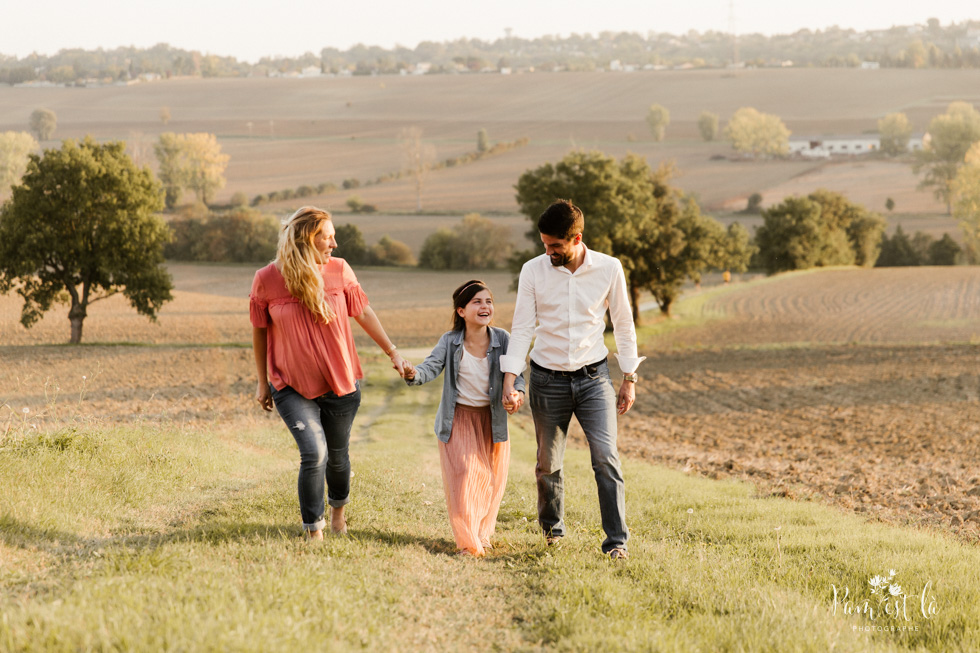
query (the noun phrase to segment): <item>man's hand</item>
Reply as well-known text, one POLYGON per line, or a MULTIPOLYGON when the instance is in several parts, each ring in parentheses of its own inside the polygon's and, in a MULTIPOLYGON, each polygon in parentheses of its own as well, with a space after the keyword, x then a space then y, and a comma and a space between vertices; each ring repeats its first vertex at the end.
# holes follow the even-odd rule
POLYGON ((514 385, 516 379, 516 375, 509 373, 505 373, 502 392, 502 403, 508 414, 512 414, 518 410, 523 403, 523 395, 519 392, 515 390, 514 385))
POLYGON ((617 403, 617 408, 618 414, 623 415, 627 413, 635 402, 635 383, 630 381, 623 381, 618 394, 617 403))
POLYGON ((273 401, 271 391, 267 383, 258 382, 256 390, 255 399, 265 411, 273 411, 273 401))
POLYGON ((517 412, 524 403, 524 394, 518 391, 515 391, 509 394, 505 394, 502 399, 503 406, 508 414, 513 414, 517 412))

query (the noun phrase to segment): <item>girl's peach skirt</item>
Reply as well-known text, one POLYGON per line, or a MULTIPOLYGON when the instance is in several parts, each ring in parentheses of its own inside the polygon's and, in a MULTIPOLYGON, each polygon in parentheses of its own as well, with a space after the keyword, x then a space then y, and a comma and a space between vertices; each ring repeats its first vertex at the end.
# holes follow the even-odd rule
POLYGON ((479 408, 456 404, 450 441, 446 443, 439 442, 440 460, 450 522, 457 548, 481 557, 490 545, 507 479, 510 453, 510 442, 494 443, 492 439, 490 407, 479 408))

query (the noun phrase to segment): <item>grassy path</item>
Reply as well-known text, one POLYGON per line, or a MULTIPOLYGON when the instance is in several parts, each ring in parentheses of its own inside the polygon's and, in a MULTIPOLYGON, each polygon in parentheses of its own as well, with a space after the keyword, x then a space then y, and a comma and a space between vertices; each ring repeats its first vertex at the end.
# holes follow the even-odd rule
POLYGON ((494 551, 484 561, 453 557, 432 425, 439 384, 410 389, 393 380, 379 363, 370 365, 361 420, 352 455, 354 470, 349 538, 329 538, 322 546, 305 543, 299 536, 295 489, 295 449, 282 428, 242 417, 240 423, 200 429, 150 425, 107 432, 64 432, 6 441, 0 449, 0 650, 296 650, 312 644, 325 651, 499 650, 838 651, 974 650, 980 638, 980 550, 947 538, 872 524, 823 506, 757 497, 749 486, 694 478, 636 461, 625 461, 632 559, 616 564, 598 554, 601 536, 595 489, 586 452, 570 448, 566 465, 570 536, 559 550, 547 550, 535 528, 534 449, 527 412, 512 422, 513 460, 494 551), (895 570, 908 618, 881 613, 868 579, 895 570), (845 614, 844 589, 850 601, 873 608, 876 614, 845 614))

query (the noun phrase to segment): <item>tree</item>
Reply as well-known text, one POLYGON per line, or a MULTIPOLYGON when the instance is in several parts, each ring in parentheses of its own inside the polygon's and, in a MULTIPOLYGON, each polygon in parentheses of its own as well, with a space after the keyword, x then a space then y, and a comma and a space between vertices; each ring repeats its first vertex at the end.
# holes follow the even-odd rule
POLYGON ((224 172, 230 159, 228 155, 221 153, 221 148, 213 134, 201 133, 176 134, 172 132, 162 133, 154 148, 159 164, 158 175, 164 186, 166 207, 171 208, 175 207, 185 188, 194 191, 198 200, 207 204, 213 201, 215 192, 225 185, 224 172))
POLYGON ((4 197, 11 186, 19 182, 27 167, 30 154, 38 150, 38 142, 28 132, 19 132, 7 131, 0 134, 0 198, 4 197))
POLYGON ((885 206, 888 211, 890 212, 894 210, 896 204, 893 198, 889 197, 887 197, 885 202, 885 206))
POLYGON ((408 169, 415 182, 416 194, 416 211, 422 211, 422 191, 425 179, 431 168, 432 162, 435 158, 435 147, 422 141, 422 130, 416 126, 402 130, 401 134, 402 152, 408 169))
MULTIPOLYGON (((719 223, 701 215, 697 203, 669 184, 674 169, 668 164, 653 172, 644 158, 630 154, 619 161, 602 153, 577 151, 569 154, 556 164, 549 163, 521 175, 516 186, 518 204, 523 214, 536 225, 537 218, 555 198, 568 198, 581 209, 586 217, 584 239, 589 247, 616 257, 623 265, 635 319, 639 319, 639 295, 644 289, 652 292, 664 314, 668 314, 685 278, 696 278, 703 270, 716 265, 717 239, 724 231, 719 223)), ((520 260, 532 257, 533 252, 521 252, 511 259, 516 268, 520 260)), ((540 247, 539 235, 535 225, 527 235, 540 247)))
POLYGON ((743 107, 735 112, 725 129, 726 136, 731 140, 733 148, 738 152, 756 157, 782 156, 788 153, 789 149, 788 140, 791 133, 778 116, 761 113, 752 107, 743 107))
POLYGON ((876 267, 901 267, 922 265, 923 262, 913 246, 912 242, 899 224, 895 232, 890 238, 883 234, 881 241, 881 253, 876 263, 876 267))
POLYGON ((665 135, 665 131, 670 122, 670 113, 666 108, 658 104, 654 104, 649 107, 646 120, 654 140, 658 142, 663 141, 665 135))
POLYGON ((759 192, 754 192, 747 198, 746 208, 741 212, 745 214, 757 214, 761 213, 762 209, 763 196, 759 192))
POLYGON ((335 254, 349 263, 354 265, 367 264, 369 261, 369 252, 360 229, 352 223, 336 225, 336 230, 335 239, 338 245, 335 254))
POLYGON ((462 270, 493 269, 509 255, 511 247, 509 228, 499 225, 477 213, 472 213, 464 216, 460 224, 454 226, 452 230, 441 228, 425 239, 419 257, 419 267, 434 269, 449 269, 462 270))
POLYGON ((481 153, 487 152, 490 148, 490 143, 489 138, 487 132, 485 128, 481 128, 478 132, 477 137, 477 151, 481 153))
POLYGON ((928 250, 928 261, 929 265, 938 266, 951 266, 956 264, 958 258, 962 251, 960 245, 954 241, 948 233, 944 233, 942 238, 931 243, 928 250))
POLYGON ((719 115, 704 110, 700 115, 698 121, 698 128, 702 138, 706 142, 713 141, 717 135, 719 124, 719 115))
POLYGON ((162 106, 160 110, 159 115, 161 122, 165 125, 167 125, 171 119, 171 112, 168 106, 162 106))
POLYGON ((405 243, 391 239, 388 235, 384 235, 376 245, 371 248, 371 262, 378 265, 401 266, 412 266, 417 263, 410 249, 405 243))
POLYGON ((960 221, 960 225, 963 230, 967 252, 970 258, 980 251, 980 143, 972 145, 964 158, 964 164, 957 173, 951 186, 954 204, 954 216, 960 221))
POLYGON ((57 120, 56 115, 53 111, 43 108, 38 108, 31 113, 29 123, 30 129, 37 137, 38 141, 48 140, 53 134, 57 125, 57 120))
POLYGON ((720 241, 720 250, 714 265, 718 269, 731 271, 739 273, 747 270, 753 255, 759 250, 753 243, 751 235, 746 228, 739 223, 735 222, 729 225, 724 238, 720 241))
POLYGON ((138 169, 126 155, 124 142, 97 143, 89 137, 79 143, 67 139, 59 150, 48 150, 41 156, 33 153, 20 185, 14 187, 12 197, 0 213, 0 293, 16 289, 24 300, 20 323, 29 328, 57 301, 70 301, 71 343, 81 342, 83 322, 90 304, 122 291, 136 311, 154 320, 161 305, 171 299, 171 278, 163 267, 163 246, 170 237, 166 224, 154 213, 162 208, 160 187, 148 169, 138 169))
POLYGON ((879 246, 886 222, 879 214, 869 212, 862 206, 850 202, 840 194, 824 190, 818 190, 806 197, 788 197, 781 203, 763 212, 764 224, 755 232, 761 265, 771 274, 782 271, 836 265, 852 265, 873 266, 879 255, 879 246))
POLYGON ((897 155, 907 152, 909 140, 913 130, 912 126, 907 117, 904 113, 891 113, 879 120, 877 124, 880 137, 880 150, 887 155, 897 155))
POLYGON ((928 127, 928 139, 924 139, 924 148, 916 153, 912 171, 918 174, 925 169, 925 174, 919 185, 920 189, 933 187, 934 197, 946 203, 948 212, 952 215, 953 192, 953 183, 968 151, 975 142, 980 141, 980 114, 970 103, 954 102, 949 105, 946 113, 933 118, 928 127))

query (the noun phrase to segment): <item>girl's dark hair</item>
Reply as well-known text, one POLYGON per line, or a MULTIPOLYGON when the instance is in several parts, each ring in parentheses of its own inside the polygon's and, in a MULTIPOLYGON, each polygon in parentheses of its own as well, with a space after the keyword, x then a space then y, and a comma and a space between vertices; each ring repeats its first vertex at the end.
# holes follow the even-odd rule
POLYGON ((457 309, 465 307, 473 298, 478 293, 485 290, 489 292, 492 300, 494 294, 482 280, 470 280, 458 287, 453 294, 453 317, 452 330, 457 331, 461 331, 465 330, 465 320, 458 313, 457 309))

